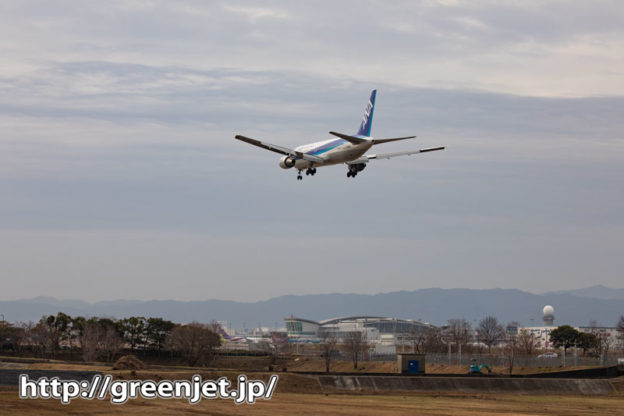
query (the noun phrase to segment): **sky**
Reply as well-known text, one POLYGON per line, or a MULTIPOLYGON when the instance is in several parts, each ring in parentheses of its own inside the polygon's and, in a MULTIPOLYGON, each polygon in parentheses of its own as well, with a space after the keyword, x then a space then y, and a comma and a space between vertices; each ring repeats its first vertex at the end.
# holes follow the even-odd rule
POLYGON ((94 301, 116 299, 236 300, 255 301, 286 294, 374 293, 425 288, 517 288, 536 293, 596 285, 622 287, 624 220, 624 7, 620 1, 424 1, 390 2, 84 1, 0 1, 0 257, 3 300, 48 296, 94 301), (372 162, 356 179, 347 178, 345 166, 321 168, 315 176, 296 181, 296 171, 279 169, 279 155, 233 140, 237 133, 289 147, 329 138, 328 131, 356 132, 371 90, 378 89, 372 132, 376 138, 418 135, 416 141, 384 144, 376 152, 447 146, 442 152, 372 162))

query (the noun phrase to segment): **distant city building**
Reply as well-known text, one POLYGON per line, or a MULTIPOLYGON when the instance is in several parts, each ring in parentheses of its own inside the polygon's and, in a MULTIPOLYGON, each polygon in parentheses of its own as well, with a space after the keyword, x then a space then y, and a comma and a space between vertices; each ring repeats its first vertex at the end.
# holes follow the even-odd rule
MULTIPOLYGON (((535 346, 539 349, 555 348, 550 341, 550 333, 556 328, 554 324, 554 309, 551 305, 547 305, 542 309, 544 326, 512 327, 508 327, 506 331, 519 334, 522 331, 527 331, 532 334, 535 340, 535 346)), ((574 327, 577 331, 582 332, 591 333, 606 341, 610 347, 618 348, 622 348, 623 344, 617 328, 613 327, 581 326, 574 327)))
POLYGON ((393 346, 402 343, 405 339, 426 331, 435 326, 417 321, 394 318, 370 316, 353 316, 330 319, 318 322, 291 316, 284 319, 289 339, 294 342, 319 342, 321 338, 327 334, 333 334, 339 342, 343 342, 352 332, 360 332, 365 335, 367 342, 377 345, 393 346))
POLYGON ((555 348, 550 341, 550 333, 556 328, 552 326, 538 326, 536 327, 522 327, 518 328, 518 334, 522 331, 528 331, 533 337, 535 341, 535 347, 538 349, 542 349, 555 348))
POLYGON ((317 338, 319 330, 320 324, 317 322, 305 319, 297 318, 293 316, 284 319, 288 336, 290 338, 297 340, 301 340, 309 338, 317 338))
MULTIPOLYGON (((605 340, 614 350, 623 348, 622 339, 618 337, 619 331, 614 327, 601 327, 579 326, 580 327, 572 327, 580 332, 591 333, 605 340)), ((542 349, 554 348, 554 345, 550 341, 550 333, 557 327, 551 326, 540 326, 536 327, 518 327, 518 333, 525 330, 532 334, 535 340, 535 348, 542 349)))

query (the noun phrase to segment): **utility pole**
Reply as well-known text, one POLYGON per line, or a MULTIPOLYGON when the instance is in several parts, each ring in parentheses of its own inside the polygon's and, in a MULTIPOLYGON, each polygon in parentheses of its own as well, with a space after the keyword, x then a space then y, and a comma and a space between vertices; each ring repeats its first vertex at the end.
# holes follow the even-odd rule
POLYGON ((462 357, 461 348, 461 344, 462 343, 458 342, 458 357, 459 365, 462 365, 462 357))

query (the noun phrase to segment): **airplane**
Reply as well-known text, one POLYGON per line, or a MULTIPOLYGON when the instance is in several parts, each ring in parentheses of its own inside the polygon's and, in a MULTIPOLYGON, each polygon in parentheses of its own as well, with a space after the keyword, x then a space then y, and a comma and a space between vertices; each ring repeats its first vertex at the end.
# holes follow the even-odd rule
POLYGON ((218 335, 222 342, 224 341, 237 342, 246 341, 246 337, 234 337, 230 335, 225 331, 221 325, 218 325, 218 335))
POLYGON ((332 131, 328 132, 337 138, 303 145, 292 149, 264 142, 241 135, 236 135, 235 139, 284 155, 279 159, 279 166, 284 169, 294 168, 298 170, 297 179, 302 180, 302 171, 306 168, 306 175, 314 176, 318 167, 340 164, 347 164, 347 177, 354 178, 364 169, 370 160, 387 159, 399 156, 410 155, 446 149, 445 146, 398 152, 364 155, 373 145, 415 138, 417 136, 377 139, 370 136, 377 90, 373 90, 367 105, 358 131, 353 135, 349 135, 332 131))

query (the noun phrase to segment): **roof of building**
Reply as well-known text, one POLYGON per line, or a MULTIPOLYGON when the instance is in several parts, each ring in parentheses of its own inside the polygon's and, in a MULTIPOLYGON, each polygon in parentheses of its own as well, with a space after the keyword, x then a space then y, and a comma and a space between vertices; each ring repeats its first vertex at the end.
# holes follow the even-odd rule
POLYGON ((298 321, 305 322, 316 325, 321 325, 320 323, 315 321, 291 316, 292 317, 284 318, 285 321, 298 321))
POLYGON ((345 321, 365 320, 392 321, 403 322, 407 322, 422 323, 417 321, 386 317, 374 316, 348 316, 346 317, 341 317, 333 318, 318 322, 322 325, 334 324, 345 321))

